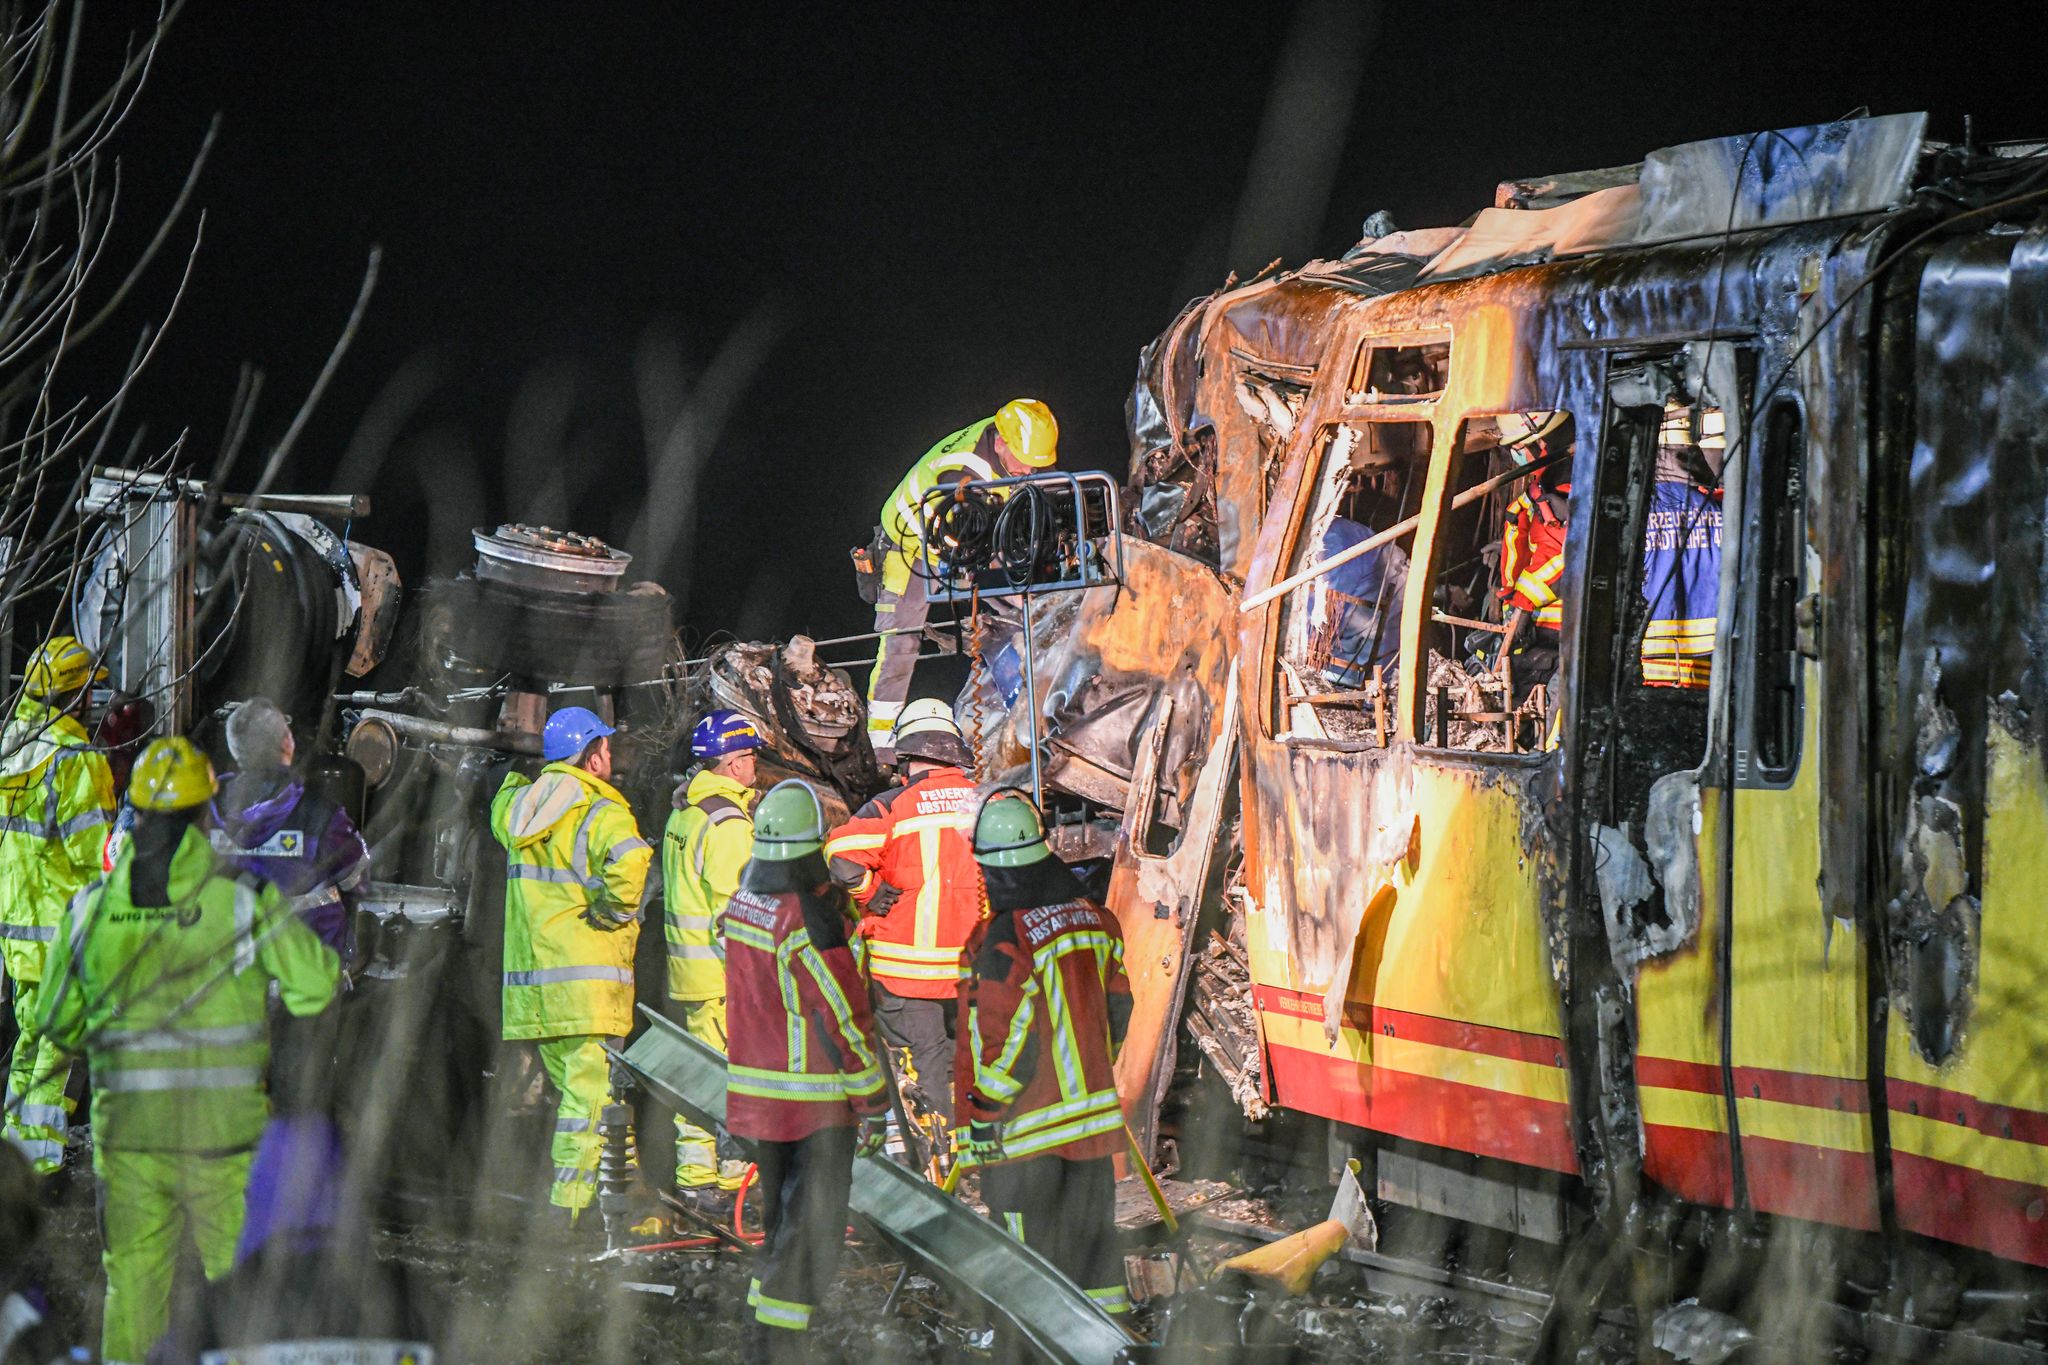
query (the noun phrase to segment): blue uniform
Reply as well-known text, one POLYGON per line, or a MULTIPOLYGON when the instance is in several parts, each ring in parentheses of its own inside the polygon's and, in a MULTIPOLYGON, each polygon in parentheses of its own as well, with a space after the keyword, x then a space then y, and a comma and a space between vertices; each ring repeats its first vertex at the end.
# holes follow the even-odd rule
POLYGON ((1720 497, 1689 482, 1661 480, 1653 485, 1645 532, 1643 594, 1649 605, 1649 623, 1642 646, 1643 681, 1648 685, 1705 688, 1710 681, 1717 611, 1723 535, 1723 513, 1720 497))

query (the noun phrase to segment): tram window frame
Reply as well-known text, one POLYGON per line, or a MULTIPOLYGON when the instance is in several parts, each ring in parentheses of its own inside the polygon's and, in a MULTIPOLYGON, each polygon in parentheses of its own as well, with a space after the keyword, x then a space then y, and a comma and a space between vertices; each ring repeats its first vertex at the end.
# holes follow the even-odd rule
MULTIPOLYGON (((1373 702, 1369 686, 1346 686, 1313 671, 1312 612, 1321 577, 1305 582, 1276 599, 1267 680, 1266 720, 1270 734, 1284 742, 1313 746, 1378 748, 1398 742, 1401 641, 1406 605, 1406 578, 1416 570, 1412 558, 1419 521, 1388 544, 1406 556, 1399 591, 1384 594, 1376 608, 1381 617, 1377 639, 1392 642, 1392 680, 1382 676, 1381 696, 1373 702), (1326 682, 1326 691, 1305 690, 1326 682)), ((1282 557, 1285 578, 1317 563, 1309 558, 1339 514, 1355 496, 1384 497, 1384 493, 1362 494, 1339 470, 1406 469, 1391 516, 1379 518, 1389 526, 1420 515, 1434 450, 1436 425, 1431 415, 1350 416, 1328 424, 1316 434, 1317 448, 1304 506, 1282 557), (1332 454, 1345 432, 1371 432, 1383 429, 1412 430, 1407 456, 1386 460, 1359 459, 1382 447, 1368 437, 1364 444, 1347 446, 1343 465, 1332 465, 1332 454)))
MULTIPOLYGON (((1501 439, 1499 420, 1522 412, 1468 413, 1461 421, 1445 489, 1424 598, 1431 616, 1424 630, 1418 661, 1425 672, 1433 671, 1432 652, 1473 676, 1468 660, 1476 637, 1495 633, 1468 624, 1473 620, 1505 627, 1507 611, 1499 591, 1500 557, 1508 510, 1528 486, 1528 478, 1514 480, 1464 508, 1453 510, 1451 504, 1460 494, 1516 467, 1501 439), (1484 566, 1476 599, 1470 603, 1448 600, 1445 577, 1476 564, 1484 566), (1459 545, 1460 532, 1454 519, 1470 519, 1459 545), (1446 566, 1447 556, 1463 553, 1465 558, 1446 566)), ((1449 724, 1439 716, 1435 688, 1417 700, 1416 715, 1418 745, 1431 752, 1467 759, 1539 759, 1544 755, 1549 720, 1561 698, 1546 696, 1547 709, 1530 733, 1527 721, 1469 721, 1459 742, 1451 742, 1449 724), (1474 743, 1482 737, 1499 743, 1474 743)), ((1518 692, 1535 682, 1549 688, 1555 677, 1515 680, 1518 692)), ((1552 470, 1552 476, 1570 479, 1569 463, 1552 470)), ((1486 651, 1497 662, 1498 641, 1486 651)))
POLYGON ((1755 780, 1776 785, 1790 781, 1798 769, 1803 743, 1805 656, 1800 652, 1797 615, 1805 584, 1806 433, 1804 407, 1790 395, 1774 398, 1764 414, 1759 443, 1757 534, 1759 569, 1751 590, 1755 645, 1750 662, 1749 745, 1755 780))
POLYGON ((1359 343, 1347 381, 1346 400, 1349 405, 1425 403, 1438 401, 1448 385, 1452 355, 1452 336, 1446 332, 1424 335, 1366 337, 1359 343), (1396 382, 1402 370, 1436 379, 1433 387, 1414 389, 1396 382))

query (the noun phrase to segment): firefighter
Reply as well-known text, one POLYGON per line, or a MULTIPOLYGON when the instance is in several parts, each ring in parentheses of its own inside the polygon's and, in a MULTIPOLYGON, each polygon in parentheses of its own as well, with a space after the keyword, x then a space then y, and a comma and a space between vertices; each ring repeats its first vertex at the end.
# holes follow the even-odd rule
POLYGON ((758 1355, 800 1359, 811 1318, 832 1278, 843 1239, 853 1156, 877 1150, 885 1137, 886 1087, 866 993, 849 945, 844 894, 832 884, 824 864, 824 817, 814 790, 794 779, 771 788, 756 807, 751 858, 721 917, 730 1029, 726 1126, 755 1145, 765 1235, 748 1299, 755 1316, 758 1355))
MULTIPOLYGON (((748 718, 732 710, 714 710, 696 723, 691 738, 691 755, 703 765, 676 794, 676 808, 666 824, 661 859, 670 998, 677 1003, 684 1030, 722 1054, 727 1050, 725 968, 715 920, 738 885, 741 872, 752 852, 758 730, 748 718)), ((677 1185, 686 1197, 737 1188, 744 1171, 744 1163, 720 1164, 714 1135, 677 1115, 677 1185)))
POLYGON ((835 832, 825 847, 833 878, 848 889, 863 912, 859 928, 867 968, 875 987, 877 1024, 890 1047, 908 1049, 927 1109, 953 1122, 953 1070, 962 949, 983 915, 982 875, 970 847, 977 788, 964 769, 972 760, 949 707, 942 701, 924 698, 905 707, 896 739, 902 782, 869 802, 835 832))
POLYGON ((315 1018, 335 997, 340 961, 286 905, 276 887, 217 858, 199 824, 217 787, 208 760, 183 737, 155 740, 136 762, 129 794, 138 819, 111 872, 64 911, 51 955, 41 1026, 52 1043, 87 1057, 92 1077, 91 1117, 106 1275, 102 1359, 139 1363, 165 1326, 181 1237, 189 1231, 209 1280, 232 1268, 252 1158, 270 1111, 262 1080, 269 1049, 266 1001, 273 984, 292 1017, 315 1018))
MULTIPOLYGON (((1569 467, 1560 467, 1554 474, 1532 473, 1508 510, 1502 538, 1500 595, 1508 609, 1500 657, 1514 658, 1518 675, 1526 682, 1547 680, 1556 670, 1562 615, 1558 589, 1563 575, 1571 482, 1569 467)), ((1568 411, 1504 414, 1498 421, 1503 446, 1517 464, 1524 465, 1575 449, 1574 423, 1568 411)))
POLYGON ((56 1173, 62 1166, 73 1103, 66 1095, 70 1065, 35 1027, 44 996, 45 960, 61 914, 71 899, 102 874, 102 854, 115 807, 112 773, 104 756, 92 746, 81 722, 93 684, 107 677, 88 650, 72 636, 55 636, 38 649, 27 664, 20 703, 0 739, 0 923, 0 958, 12 983, 17 1032, 6 1085, 4 1136, 22 1149, 42 1176, 56 1173))
POLYGON ((876 603, 875 629, 881 636, 868 690, 868 734, 878 760, 886 768, 894 762, 894 732, 911 682, 927 612, 926 576, 930 567, 921 541, 927 496, 941 485, 1024 475, 1051 467, 1057 459, 1058 426, 1048 406, 1035 399, 1014 399, 995 413, 940 440, 913 465, 884 506, 873 546, 882 561, 874 567, 881 577, 876 603))
POLYGON ((1661 425, 1645 528, 1642 592, 1649 610, 1641 654, 1642 681, 1648 686, 1705 689, 1711 681, 1723 539, 1720 465, 1725 455, 1725 418, 1717 408, 1701 409, 1696 425, 1694 410, 1675 401, 1667 404, 1661 425))
POLYGON ((216 849, 278 885, 294 909, 346 963, 353 951, 351 918, 345 895, 362 881, 370 861, 367 846, 345 809, 309 791, 292 769, 296 748, 289 718, 269 698, 258 696, 244 701, 230 713, 225 727, 228 748, 240 771, 223 777, 223 790, 214 807, 216 849))
POLYGON ((509 772, 492 804, 492 831, 508 855, 503 957, 502 1036, 507 1040, 532 1040, 560 1097, 554 1132, 551 1201, 572 1228, 595 1197, 600 1144, 595 1125, 610 1090, 604 1042, 630 1032, 634 997, 633 961, 639 933, 638 912, 651 855, 624 797, 611 786, 613 729, 587 708, 568 707, 551 716, 543 729, 543 770, 535 780, 509 772))
POLYGON ((978 942, 967 991, 969 1018, 965 1028, 973 1071, 962 1079, 963 1159, 982 1167, 982 1198, 1010 1231, 1053 1263, 1109 1313, 1127 1313, 1130 1305, 1115 1239, 1113 1158, 1127 1140, 1112 1067, 1130 1017, 1131 998, 1124 971, 1122 934, 1113 915, 1088 899, 1079 883, 1047 847, 1038 810, 1022 792, 1006 787, 983 802, 975 824, 974 852, 985 873, 992 916, 978 942))

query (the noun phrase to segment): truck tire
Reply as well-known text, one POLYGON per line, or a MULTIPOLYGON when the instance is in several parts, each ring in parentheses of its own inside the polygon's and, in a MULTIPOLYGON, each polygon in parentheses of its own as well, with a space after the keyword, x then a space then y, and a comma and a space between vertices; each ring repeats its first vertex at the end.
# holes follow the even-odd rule
POLYGON ((659 585, 642 581, 621 592, 577 593, 538 589, 463 575, 426 586, 423 646, 429 657, 556 684, 613 687, 657 679, 676 652, 670 597, 659 585))

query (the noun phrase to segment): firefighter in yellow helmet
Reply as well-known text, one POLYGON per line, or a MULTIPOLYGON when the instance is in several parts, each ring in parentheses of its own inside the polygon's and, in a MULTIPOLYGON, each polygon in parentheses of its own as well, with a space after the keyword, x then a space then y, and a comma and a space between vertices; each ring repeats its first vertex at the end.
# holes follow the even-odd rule
POLYGON ((552 1202, 572 1225, 595 1198, 600 1145, 596 1122, 609 1094, 609 1065, 603 1042, 625 1036, 632 1026, 635 951, 640 931, 639 913, 651 856, 626 799, 611 785, 613 729, 585 707, 568 707, 554 713, 544 726, 542 755, 547 763, 536 780, 509 773, 492 803, 491 828, 508 857, 503 956, 502 1035, 507 1041, 532 1040, 560 1097, 554 1130, 552 1202))
POLYGON ((44 992, 45 958, 66 904, 101 874, 102 854, 115 806, 112 775, 106 758, 92 747, 82 721, 92 685, 107 675, 84 646, 72 636, 56 636, 29 659, 21 701, 0 738, 0 956, 12 981, 19 1033, 13 1049, 6 1090, 4 1135, 27 1154, 40 1174, 59 1170, 68 1134, 71 1103, 65 1095, 70 1065, 36 1028, 44 992))
POLYGON ((926 572, 921 533, 927 498, 936 488, 954 483, 1021 476, 1051 468, 1057 459, 1058 426, 1049 407, 1039 400, 1019 398, 1006 403, 999 411, 940 440, 913 465, 883 507, 871 554, 879 556, 875 630, 882 635, 868 690, 868 732, 878 760, 885 769, 894 762, 893 737, 895 723, 907 697, 927 613, 926 572))
POLYGON ((108 1362, 140 1362, 165 1327, 178 1249, 188 1230, 209 1279, 232 1269, 253 1153, 270 1116, 264 1078, 269 1056, 268 994, 274 982, 284 1009, 300 1019, 319 1014, 333 999, 341 972, 338 958, 290 909, 274 886, 217 859, 200 824, 216 786, 210 763, 186 739, 155 740, 137 761, 129 791, 138 819, 106 879, 78 895, 60 919, 45 984, 41 1030, 55 1046, 87 1056, 92 1077, 91 1117, 107 1283, 101 1357, 108 1362))

